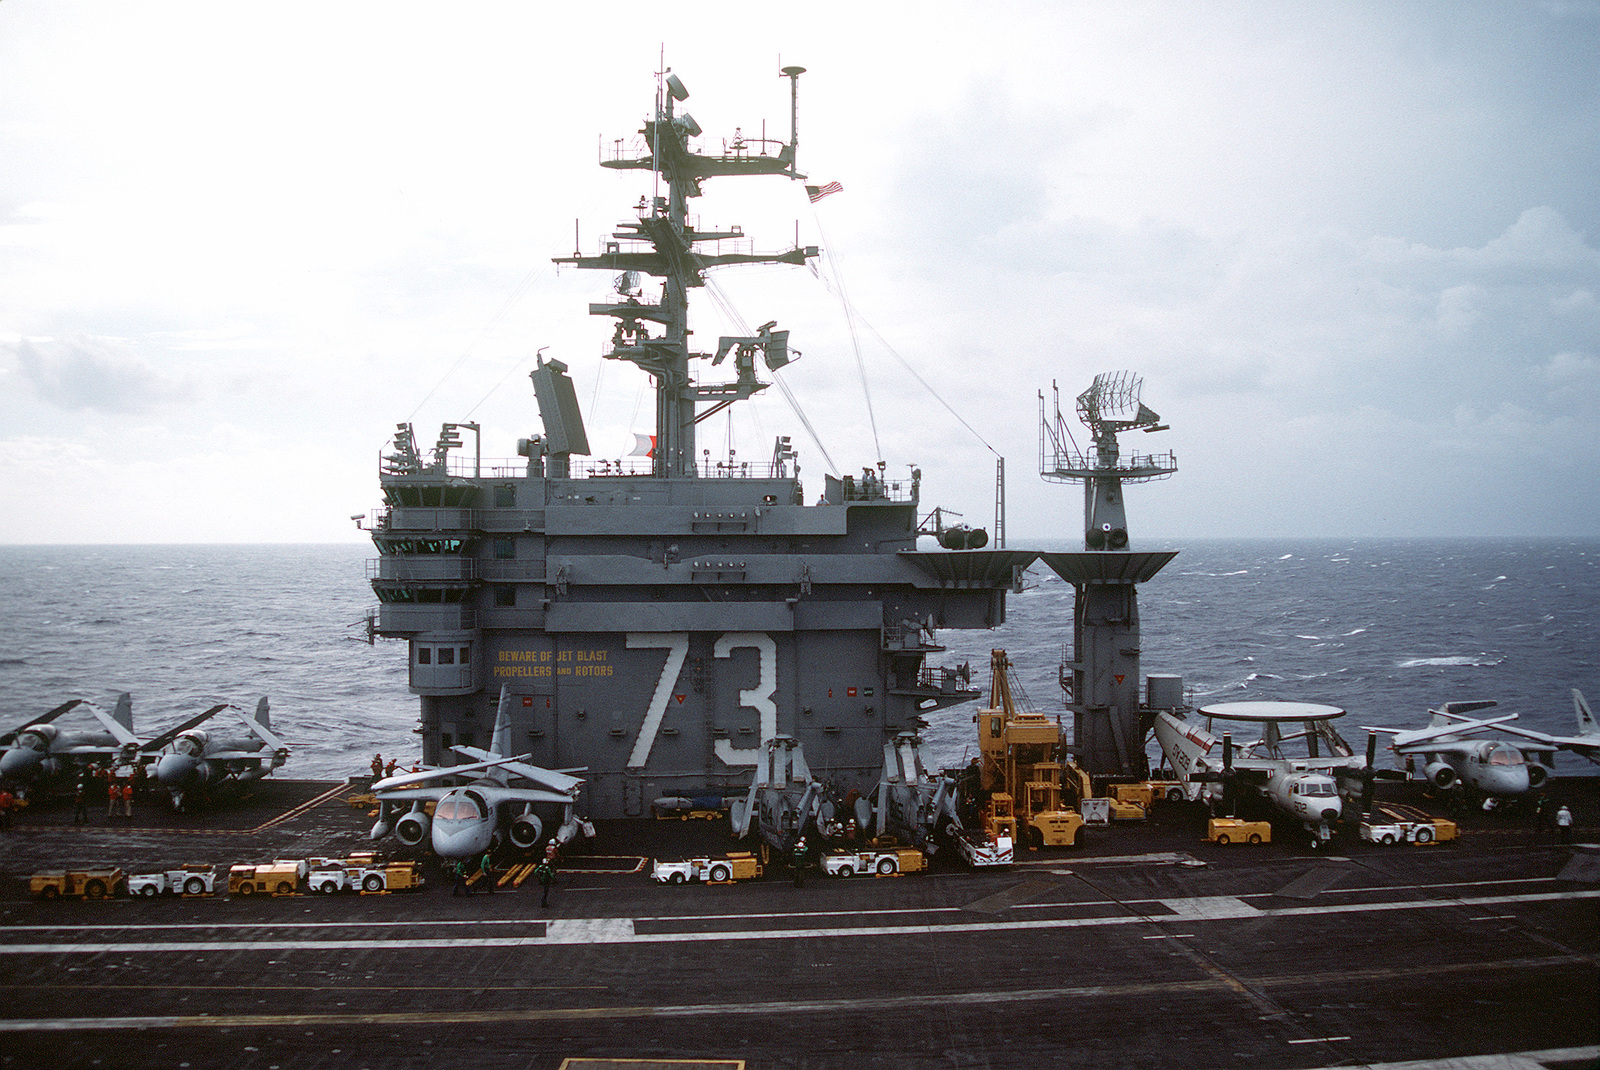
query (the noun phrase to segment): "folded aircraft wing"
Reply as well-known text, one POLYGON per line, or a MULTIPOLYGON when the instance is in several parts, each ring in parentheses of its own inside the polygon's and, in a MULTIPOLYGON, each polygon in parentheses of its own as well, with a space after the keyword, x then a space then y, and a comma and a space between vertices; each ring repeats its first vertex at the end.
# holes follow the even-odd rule
POLYGON ((1393 750, 1404 753, 1408 747, 1414 752, 1420 745, 1446 738, 1454 739, 1461 736, 1474 734, 1516 719, 1520 716, 1514 712, 1502 716, 1474 721, 1460 720, 1453 723, 1430 726, 1422 729, 1406 730, 1374 726, 1363 726, 1367 731, 1387 733, 1394 736, 1393 750))
POLYGON ((442 767, 414 773, 405 773, 383 779, 372 783, 372 790, 376 792, 417 785, 444 778, 482 771, 490 768, 524 760, 531 757, 531 753, 518 756, 499 758, 461 765, 442 767))
POLYGON ((573 800, 570 794, 537 789, 506 787, 491 785, 483 785, 473 790, 478 791, 491 806, 506 802, 538 802, 564 804, 571 804, 573 800))
POLYGON ((137 748, 141 741, 127 728, 92 702, 84 702, 83 705, 92 715, 96 717, 118 742, 123 745, 130 745, 137 748))
POLYGON ((21 725, 0 735, 0 745, 8 745, 14 742, 16 736, 25 729, 33 725, 49 723, 64 714, 84 703, 84 699, 73 699, 56 707, 40 716, 30 719, 21 725))

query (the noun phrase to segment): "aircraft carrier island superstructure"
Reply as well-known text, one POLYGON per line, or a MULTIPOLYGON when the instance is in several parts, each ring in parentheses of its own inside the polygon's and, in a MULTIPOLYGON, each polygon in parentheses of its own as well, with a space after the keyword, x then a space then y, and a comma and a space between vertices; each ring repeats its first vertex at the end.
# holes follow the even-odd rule
POLYGON ((810 768, 842 792, 876 783, 886 740, 918 728, 920 714, 977 696, 964 672, 930 663, 937 628, 987 628, 1003 623, 1006 596, 1034 555, 997 549, 917 550, 920 476, 887 481, 882 462, 857 477, 829 474, 819 500, 807 504, 790 439, 778 437, 768 464, 720 461, 696 452, 696 423, 766 388, 762 377, 789 362, 788 334, 773 323, 722 338, 713 354, 691 351, 687 299, 714 266, 805 262, 819 253, 813 245, 770 254, 751 252, 740 229, 704 232, 687 209, 708 178, 778 176, 797 181, 794 100, 800 68, 790 67, 791 131, 788 143, 733 139, 719 156, 695 151, 700 126, 676 106, 688 96, 680 80, 666 73, 638 152, 619 150, 602 165, 651 171, 656 192, 592 254, 558 258, 557 262, 614 273, 614 293, 589 311, 616 321, 606 358, 631 362, 652 376, 656 400, 655 433, 648 471, 593 461, 567 365, 542 358, 531 374, 544 434, 518 442, 522 460, 502 466, 467 457, 459 433, 475 424, 446 424, 437 445, 426 452, 405 423, 381 457, 382 510, 372 519, 375 634, 408 640, 410 687, 420 696, 423 761, 452 763, 451 746, 486 744, 503 685, 513 696, 512 750, 547 768, 584 768, 586 811, 595 819, 643 815, 655 797, 731 792, 748 785, 764 741, 786 735, 801 742, 810 768))

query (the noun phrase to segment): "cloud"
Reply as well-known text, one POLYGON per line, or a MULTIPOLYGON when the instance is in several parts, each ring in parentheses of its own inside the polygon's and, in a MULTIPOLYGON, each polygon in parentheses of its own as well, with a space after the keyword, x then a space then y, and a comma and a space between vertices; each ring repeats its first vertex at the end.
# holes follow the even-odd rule
POLYGON ((68 411, 94 410, 105 413, 127 414, 148 412, 188 398, 193 394, 188 383, 165 376, 111 340, 86 337, 62 340, 34 340, 24 338, 12 347, 20 373, 40 399, 57 408, 68 411))

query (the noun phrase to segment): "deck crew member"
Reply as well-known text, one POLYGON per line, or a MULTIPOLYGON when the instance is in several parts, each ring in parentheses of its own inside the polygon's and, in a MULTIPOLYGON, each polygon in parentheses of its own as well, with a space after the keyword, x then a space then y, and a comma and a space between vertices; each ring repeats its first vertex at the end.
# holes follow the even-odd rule
POLYGON ((804 867, 807 850, 806 837, 800 836, 793 845, 791 862, 793 871, 794 888, 804 887, 804 867))
POLYGON ((547 846, 545 856, 535 867, 534 874, 542 890, 541 907, 548 905, 548 895, 556 877, 555 865, 556 847, 553 842, 547 846))
POLYGON ((382 778, 384 770, 384 764, 380 753, 375 753, 374 758, 371 763, 372 778, 375 780, 382 778))
POLYGON ((492 871, 489 852, 485 851, 480 862, 479 872, 484 884, 484 891, 493 894, 495 879, 492 871))
POLYGON ((1566 805, 1562 805, 1556 813, 1556 823, 1562 843, 1570 843, 1573 818, 1570 810, 1566 805))

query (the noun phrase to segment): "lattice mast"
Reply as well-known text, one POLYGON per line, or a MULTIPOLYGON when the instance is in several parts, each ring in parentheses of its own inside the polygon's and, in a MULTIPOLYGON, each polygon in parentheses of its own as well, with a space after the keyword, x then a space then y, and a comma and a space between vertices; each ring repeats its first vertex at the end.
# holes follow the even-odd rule
POLYGON ((1116 437, 1120 432, 1138 429, 1150 433, 1169 429, 1140 399, 1142 378, 1128 371, 1100 373, 1076 400, 1077 418, 1090 429, 1092 445, 1087 452, 1080 451, 1060 410, 1058 385, 1051 383, 1054 399, 1053 421, 1046 411, 1042 390, 1039 395, 1041 424, 1041 476, 1049 481, 1083 481, 1085 486, 1084 543, 1088 550, 1120 550, 1128 547, 1129 537, 1121 485, 1166 478, 1177 471, 1175 455, 1129 453, 1124 459, 1116 437))
POLYGON ((723 265, 780 263, 800 265, 819 254, 816 246, 796 246, 783 253, 748 252, 742 228, 705 232, 688 213, 688 201, 701 195, 705 178, 780 175, 799 181, 806 177, 796 169, 797 82, 804 68, 791 65, 780 73, 791 80, 791 137, 787 143, 735 134, 718 156, 694 151, 690 143, 703 132, 691 115, 676 109, 690 94, 671 70, 661 72, 654 114, 641 128, 645 146, 641 153, 617 147, 602 167, 650 170, 658 177, 654 196, 640 198, 636 220, 623 222, 605 242, 599 255, 554 258, 558 264, 619 272, 614 300, 590 305, 590 314, 612 316, 617 323, 605 357, 634 363, 653 377, 656 396, 656 437, 652 474, 662 479, 696 475, 696 423, 770 385, 758 380, 755 359, 758 354, 773 372, 790 361, 787 331, 774 330, 775 321, 762 325, 752 337, 723 336, 714 355, 689 351, 688 290, 704 286, 706 269, 723 265), (707 359, 718 366, 732 355, 734 380, 703 384, 690 372, 690 360, 707 359), (661 279, 660 300, 650 304, 638 284, 639 273, 661 279))

